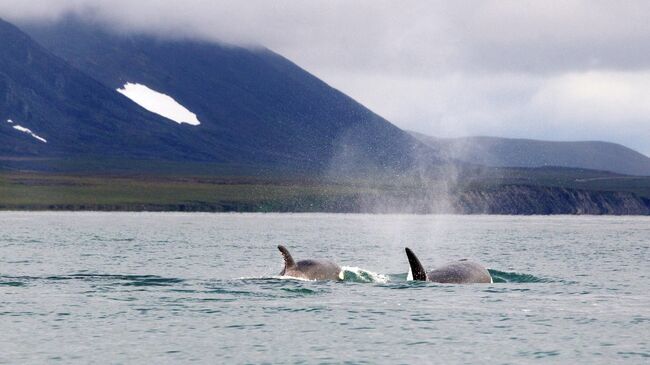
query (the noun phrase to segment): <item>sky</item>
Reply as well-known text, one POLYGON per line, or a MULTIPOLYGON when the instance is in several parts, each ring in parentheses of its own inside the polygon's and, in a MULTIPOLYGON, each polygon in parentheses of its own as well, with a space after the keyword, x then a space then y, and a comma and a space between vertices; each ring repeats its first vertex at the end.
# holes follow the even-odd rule
POLYGON ((478 135, 555 140, 602 140, 621 143, 650 156, 650 1, 551 0, 539 1, 481 1, 285 0, 220 1, 216 0, 104 0, 0 0, 0 17, 10 21, 53 21, 70 12, 110 26, 121 32, 145 32, 167 37, 193 37, 248 46, 265 46, 281 54, 402 128, 442 137, 478 135))

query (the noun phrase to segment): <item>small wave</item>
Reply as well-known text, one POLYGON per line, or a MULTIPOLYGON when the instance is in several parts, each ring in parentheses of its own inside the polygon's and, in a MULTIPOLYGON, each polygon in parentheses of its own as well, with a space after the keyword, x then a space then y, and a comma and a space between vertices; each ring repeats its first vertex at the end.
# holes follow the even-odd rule
POLYGON ((113 274, 102 274, 74 273, 76 274, 38 277, 24 276, 13 277, 11 276, 0 276, 0 285, 20 286, 24 286, 26 281, 72 281, 77 280, 93 282, 103 282, 117 284, 127 286, 169 286, 184 282, 184 279, 176 278, 168 278, 155 275, 135 275, 113 274), (3 281, 8 279, 8 281, 3 281))
POLYGON ((314 290, 306 288, 281 288, 281 290, 292 293, 297 294, 308 295, 317 294, 318 292, 314 290))
POLYGON ((534 276, 535 275, 513 272, 509 272, 492 269, 488 269, 494 283, 532 283, 549 282, 550 280, 534 276))
POLYGON ((344 281, 366 283, 387 283, 389 280, 389 276, 377 273, 376 273, 356 267, 352 267, 344 266, 339 274, 339 278, 344 281))
POLYGON ((213 281, 202 293, 209 295, 211 297, 217 297, 221 300, 226 299, 226 300, 235 299, 243 297, 269 298, 293 298, 324 294, 330 292, 329 286, 333 284, 329 282, 319 281, 309 281, 286 276, 269 276, 265 277, 247 277, 239 279, 221 280, 213 281))
POLYGON ((113 274, 83 273, 79 273, 75 274, 62 276, 49 277, 46 279, 55 280, 78 280, 115 282, 117 284, 127 286, 169 286, 184 282, 184 280, 179 278, 170 278, 153 275, 135 275, 113 274))
POLYGON ((0 281, 0 286, 6 286, 17 287, 26 286, 26 284, 22 282, 14 281, 0 281))
POLYGON ((399 273, 397 274, 390 274, 388 275, 390 283, 391 282, 410 281, 412 281, 412 277, 410 278, 409 279, 408 273, 399 273))

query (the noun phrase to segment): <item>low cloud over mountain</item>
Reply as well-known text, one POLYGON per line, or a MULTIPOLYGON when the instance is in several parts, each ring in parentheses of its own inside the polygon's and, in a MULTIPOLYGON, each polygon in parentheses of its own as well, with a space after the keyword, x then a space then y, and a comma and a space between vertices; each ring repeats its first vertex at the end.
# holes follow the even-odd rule
POLYGON ((263 45, 287 57, 401 127, 443 137, 481 135, 558 140, 606 140, 621 143, 650 155, 650 125, 646 106, 650 95, 650 24, 646 19, 650 4, 643 1, 585 1, 579 0, 540 2, 468 1, 449 2, 331 1, 165 1, 145 0, 136 2, 123 0, 105 1, 75 0, 33 1, 5 0, 0 3, 0 16, 17 21, 48 21, 73 13, 124 32, 143 31, 162 37, 188 37, 222 41, 246 45, 263 45))

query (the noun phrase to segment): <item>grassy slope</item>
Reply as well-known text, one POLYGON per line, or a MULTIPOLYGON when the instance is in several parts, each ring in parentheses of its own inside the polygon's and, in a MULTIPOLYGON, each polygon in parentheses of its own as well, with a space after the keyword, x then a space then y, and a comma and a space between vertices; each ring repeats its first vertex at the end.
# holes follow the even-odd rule
POLYGON ((113 177, 73 176, 27 173, 6 173, 0 175, 0 208, 5 209, 89 209, 112 210, 195 210, 218 211, 321 210, 335 210, 336 206, 353 192, 350 188, 339 186, 313 185, 309 183, 271 182, 260 182, 255 179, 234 178, 222 179, 205 178, 151 177, 113 177))
MULTIPOLYGON (((271 175, 260 176, 196 175, 189 177, 181 174, 113 175, 75 175, 68 173, 38 173, 5 171, 0 173, 0 209, 135 210, 155 210, 172 211, 185 210, 208 211, 318 211, 343 212, 364 210, 362 203, 388 197, 387 201, 416 201, 424 199, 438 200, 434 182, 424 189, 420 183, 394 182, 373 182, 361 181, 341 183, 329 182, 306 178, 271 175)), ((517 185, 566 188, 584 190, 630 192, 642 197, 650 198, 650 177, 630 177, 586 170, 562 169, 507 169, 493 170, 463 179, 461 184, 453 186, 454 191, 498 191, 503 185, 517 185)))
POLYGON ((600 171, 565 168, 539 168, 533 169, 517 168, 498 169, 482 175, 474 183, 480 187, 488 185, 518 184, 523 185, 559 187, 580 190, 597 191, 629 192, 641 197, 650 198, 650 177, 629 176, 600 171))

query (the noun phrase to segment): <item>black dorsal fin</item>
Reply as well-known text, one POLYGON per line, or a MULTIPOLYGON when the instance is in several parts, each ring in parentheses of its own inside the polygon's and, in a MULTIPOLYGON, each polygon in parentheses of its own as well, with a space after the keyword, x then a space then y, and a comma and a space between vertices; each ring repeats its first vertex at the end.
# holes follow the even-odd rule
POLYGON ((278 248, 282 255, 283 255, 285 266, 283 271, 282 273, 283 275, 286 270, 286 269, 295 266, 295 262, 292 257, 288 250, 285 246, 281 245, 278 245, 278 248))
POLYGON ((405 249, 413 278, 413 280, 422 281, 427 281, 427 275, 425 270, 416 255, 407 247, 405 249))

